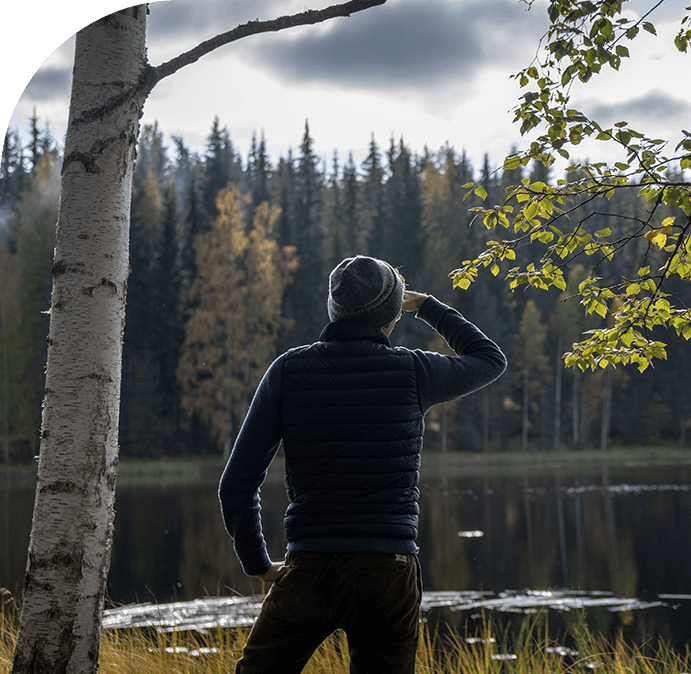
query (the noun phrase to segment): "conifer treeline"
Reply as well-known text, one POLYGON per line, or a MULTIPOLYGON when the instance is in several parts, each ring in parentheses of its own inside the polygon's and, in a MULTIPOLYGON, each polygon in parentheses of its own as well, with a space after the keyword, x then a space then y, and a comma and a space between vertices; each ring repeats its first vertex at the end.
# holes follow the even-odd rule
MULTIPOLYGON (((367 156, 359 167, 350 154, 343 165, 336 152, 328 164, 315 155, 307 123, 299 148, 273 162, 267 153, 265 138, 255 136, 244 160, 216 117, 201 156, 190 151, 178 136, 169 149, 157 124, 143 128, 139 142, 131 211, 131 259, 124 347, 120 442, 124 455, 145 456, 215 453, 228 449, 261 375, 278 351, 317 339, 326 321, 327 274, 342 258, 360 253, 380 257, 399 267, 411 288, 430 293, 458 308, 500 344, 509 357, 509 371, 496 384, 467 399, 436 408, 428 416, 428 447, 449 450, 544 449, 686 441, 691 418, 687 379, 691 358, 684 343, 667 333, 669 360, 642 374, 626 369, 582 373, 564 369, 559 354, 596 322, 575 300, 563 301, 577 289, 575 269, 566 293, 531 291, 510 293, 502 275, 485 274, 467 291, 453 290, 447 273, 483 249, 487 232, 468 209, 480 202, 462 198, 474 171, 466 157, 449 146, 417 154, 393 137, 384 151, 372 136, 367 156)), ((25 148, 12 130, 5 139, 0 170, 0 435, 7 456, 23 461, 37 453, 45 351, 52 257, 59 179, 59 157, 48 128, 40 131, 35 113, 30 122, 31 141, 25 148)), ((619 225, 609 214, 644 212, 634 189, 588 204, 584 227, 595 230, 619 225)), ((486 155, 479 176, 492 204, 503 201, 506 187, 521 181, 521 170, 493 171, 486 155)), ((418 348, 447 348, 410 316, 392 334, 393 343, 418 348)), ((530 171, 531 180, 551 181, 550 171, 537 164, 530 171)), ((632 249, 616 257, 622 266, 643 253, 632 249)), ((518 254, 526 260, 537 253, 527 245, 518 254)), ((623 274, 623 266, 606 273, 623 274)))

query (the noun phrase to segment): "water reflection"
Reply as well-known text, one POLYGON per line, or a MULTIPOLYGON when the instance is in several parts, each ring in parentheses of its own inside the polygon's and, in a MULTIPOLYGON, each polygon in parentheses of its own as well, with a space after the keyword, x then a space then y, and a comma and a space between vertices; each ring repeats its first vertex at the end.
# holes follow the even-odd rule
MULTIPOLYGON (((637 599, 615 597, 606 592, 585 592, 562 590, 549 591, 503 592, 496 596, 492 593, 474 592, 424 592, 421 608, 423 616, 436 609, 447 609, 451 611, 470 611, 472 616, 481 616, 476 612, 483 610, 520 614, 534 614, 544 609, 561 612, 595 608, 605 608, 611 612, 626 612, 669 605, 662 601, 644 602, 637 599)), ((203 633, 218 627, 231 627, 252 625, 259 612, 264 595, 255 595, 244 597, 211 597, 185 602, 162 604, 137 604, 108 609, 104 617, 104 628, 152 627, 161 632, 185 631, 192 630, 203 633)))
MULTIPOLYGON (((421 482, 420 552, 428 603, 445 596, 447 603, 434 608, 444 621, 459 625, 482 610, 525 614, 525 610, 553 610, 557 604, 572 609, 585 597, 604 600, 587 606, 593 628, 606 632, 622 626, 639 640, 660 635, 681 644, 689 639, 691 622, 691 527, 689 520, 691 489, 686 466, 637 466, 586 471, 550 470, 538 474, 502 475, 474 470, 438 478, 424 473, 421 482), (554 593, 538 607, 533 605, 547 591, 554 593), (611 600, 621 602, 613 611, 611 600)), ((262 594, 262 582, 243 575, 221 523, 214 480, 205 485, 177 487, 118 487, 116 529, 108 591, 113 605, 140 602, 165 603, 214 596, 236 597, 262 594)), ((0 584, 17 595, 23 579, 33 500, 33 486, 0 483, 0 542, 0 584)), ((282 515, 287 503, 278 466, 261 492, 269 554, 278 560, 284 552, 282 515)), ((573 610, 563 610, 565 622, 572 621, 573 610)))

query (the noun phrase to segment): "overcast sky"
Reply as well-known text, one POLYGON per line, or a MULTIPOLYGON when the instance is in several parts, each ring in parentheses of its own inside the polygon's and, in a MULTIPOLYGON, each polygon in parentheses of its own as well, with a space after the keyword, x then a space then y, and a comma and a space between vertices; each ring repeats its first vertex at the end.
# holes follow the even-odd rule
MULTIPOLYGON (((326 24, 248 38, 220 49, 157 85, 146 104, 142 123, 157 121, 165 136, 181 135, 193 151, 202 151, 215 114, 228 129, 237 148, 246 155, 253 132, 265 134, 272 161, 298 147, 308 118, 316 152, 329 162, 336 149, 343 163, 351 151, 357 163, 362 162, 372 133, 383 150, 392 138, 402 138, 414 152, 422 152, 425 145, 434 151, 447 142, 460 152, 465 150, 476 169, 487 151, 493 165, 500 164, 513 145, 526 146, 511 118, 520 91, 510 76, 530 62, 546 25, 546 0, 536 0, 531 7, 518 0, 388 0, 386 5, 326 24)), ((2 45, 3 69, 3 91, 0 124, 24 132, 33 107, 61 141, 66 125, 74 33, 83 25, 129 3, 116 0, 67 0, 49 5, 28 0, 2 10, 5 26, 25 26, 2 45), (36 6, 32 15, 26 6, 36 6)), ((667 0, 651 17, 658 29, 658 38, 646 34, 629 45, 634 56, 618 73, 610 73, 572 91, 572 101, 606 125, 626 118, 640 131, 677 141, 681 128, 691 128, 690 56, 678 55, 671 42, 689 0, 667 0)), ((329 5, 326 0, 165 0, 149 4, 148 56, 154 66, 237 24, 329 5)), ((655 4, 653 0, 628 2, 633 17, 655 4)), ((598 146, 581 146, 581 157, 600 158, 598 146)))

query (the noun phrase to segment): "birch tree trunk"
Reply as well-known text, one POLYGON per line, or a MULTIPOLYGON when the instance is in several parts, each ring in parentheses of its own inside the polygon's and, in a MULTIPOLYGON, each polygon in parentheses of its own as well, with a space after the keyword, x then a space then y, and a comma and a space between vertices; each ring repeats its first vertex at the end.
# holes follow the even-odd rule
POLYGON ((106 579, 110 561, 116 476, 122 343, 128 270, 129 211, 138 121, 144 101, 134 96, 122 101, 123 92, 135 91, 145 71, 145 7, 139 6, 105 17, 77 34, 69 121, 66 138, 54 263, 46 382, 36 494, 13 673, 91 672, 96 670, 106 579))
POLYGON ((84 28, 77 34, 68 125, 65 146, 54 264, 45 394, 35 503, 12 674, 89 674, 97 671, 102 612, 111 550, 118 454, 118 434, 123 335, 128 271, 130 203, 138 127, 145 99, 156 83, 219 47, 247 36, 317 23, 384 4, 387 0, 354 0, 316 11, 310 10, 268 21, 252 21, 213 38, 155 68, 146 59, 146 5, 121 10, 84 28))

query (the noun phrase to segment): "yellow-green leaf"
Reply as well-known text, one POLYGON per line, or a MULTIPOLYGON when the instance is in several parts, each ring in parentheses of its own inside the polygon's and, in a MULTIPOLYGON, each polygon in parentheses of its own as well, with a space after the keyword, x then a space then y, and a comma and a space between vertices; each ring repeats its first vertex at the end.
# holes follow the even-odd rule
POLYGON ((456 287, 460 287, 461 289, 465 290, 469 288, 471 284, 470 280, 466 278, 464 278, 454 282, 454 286, 456 287))

